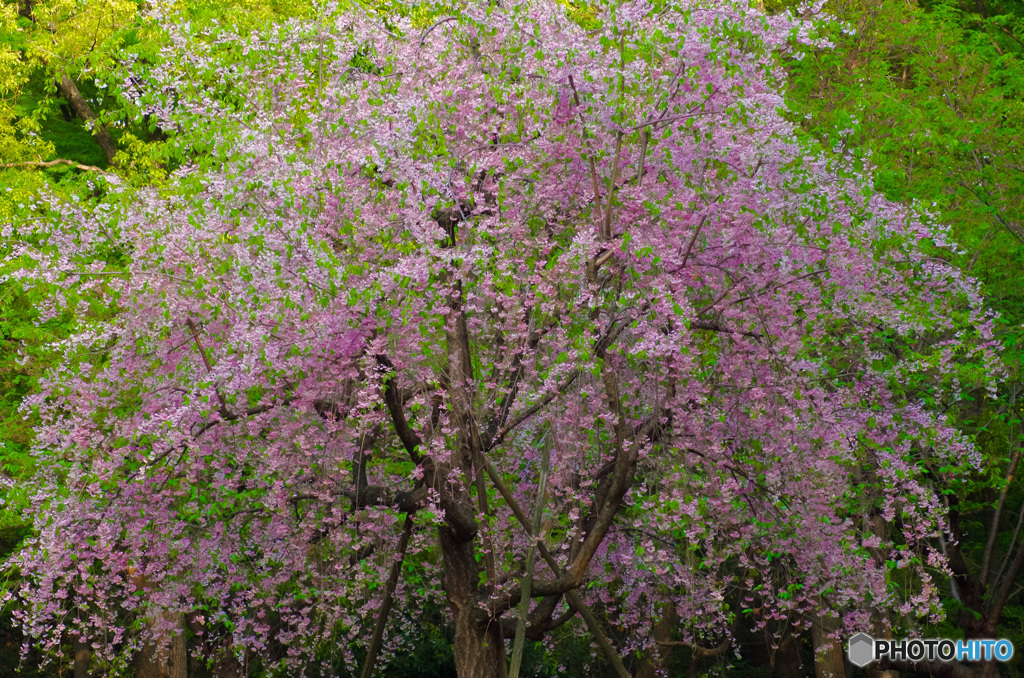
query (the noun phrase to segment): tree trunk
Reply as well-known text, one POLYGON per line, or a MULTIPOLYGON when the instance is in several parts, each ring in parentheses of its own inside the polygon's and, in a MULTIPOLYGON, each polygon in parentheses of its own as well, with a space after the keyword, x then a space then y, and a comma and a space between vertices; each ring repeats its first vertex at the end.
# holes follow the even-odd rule
MULTIPOLYGON (((815 616, 812 625, 812 638, 815 654, 815 672, 816 678, 844 678, 846 672, 842 642, 829 636, 839 630, 841 626, 838 619, 828 610, 815 616)), ((819 599, 819 604, 823 603, 819 599)))
POLYGON ((91 647, 87 640, 79 636, 75 638, 74 647, 74 678, 89 678, 89 672, 91 656, 91 647))
POLYGON ((184 615, 177 613, 164 613, 164 618, 175 622, 176 631, 167 645, 161 647, 151 642, 146 644, 139 656, 137 678, 188 678, 188 657, 184 627, 184 615))
POLYGON ((497 642, 493 629, 498 625, 489 623, 487 615, 479 606, 478 589, 480 578, 472 541, 462 541, 456 538, 447 526, 441 526, 438 531, 444 563, 444 582, 455 628, 454 657, 458 678, 499 678, 499 665, 506 661, 504 645, 497 642))
POLYGON ((786 631, 772 657, 772 678, 791 678, 802 675, 801 667, 802 665, 799 648, 796 638, 791 631, 786 631))
MULTIPOLYGON (((668 602, 661 605, 662 615, 653 629, 652 636, 654 643, 654 649, 645 653, 635 678, 655 678, 660 670, 666 676, 674 649, 672 643, 672 632, 678 623, 678 617, 674 603, 668 602)), ((692 665, 696 665, 697 660, 695 656, 692 665)))
POLYGON ((226 653, 216 662, 212 670, 212 674, 213 678, 244 678, 245 674, 244 668, 241 662, 232 653, 226 653))
MULTIPOLYGON (((882 612, 876 610, 873 614, 874 623, 873 636, 878 639, 893 640, 893 634, 887 619, 883 624, 882 614, 887 616, 888 613, 882 612)), ((900 678, 899 671, 892 669, 882 669, 878 663, 873 663, 864 668, 868 678, 900 678)))
MULTIPOLYGON (((1004 605, 1009 599, 1018 574, 1024 564, 1024 544, 1017 544, 1018 550, 1000 579, 987 583, 970 567, 961 550, 963 539, 960 523, 962 518, 956 498, 951 497, 949 514, 950 528, 955 540, 947 545, 948 560, 963 606, 959 621, 966 639, 989 639, 999 637, 998 626, 1004 605)), ((982 678, 999 678, 1000 674, 997 661, 988 661, 964 666, 965 675, 976 675, 982 678)), ((999 529, 994 521, 991 530, 999 529)), ((1014 462, 1010 477, 1016 466, 1014 462)), ((985 558, 991 558, 990 552, 985 558)), ((1008 561, 1012 554, 1007 554, 1008 561)))
POLYGON ((467 623, 464 615, 456 622, 454 649, 454 659, 458 678, 496 678, 499 674, 499 662, 504 662, 504 650, 499 651, 492 628, 473 623, 467 623))
POLYGON ((106 157, 108 164, 113 165, 117 149, 116 145, 105 127, 101 124, 73 81, 68 75, 63 75, 59 85, 62 93, 75 113, 84 121, 106 157))

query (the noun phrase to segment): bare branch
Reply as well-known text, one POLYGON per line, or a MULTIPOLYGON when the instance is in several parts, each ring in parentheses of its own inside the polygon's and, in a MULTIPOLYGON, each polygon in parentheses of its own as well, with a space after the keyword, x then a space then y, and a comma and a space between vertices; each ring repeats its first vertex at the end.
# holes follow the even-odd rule
POLYGON ((686 264, 696 240, 702 228, 708 217, 708 215, 702 216, 690 241, 684 254, 680 269, 685 268, 686 264))
POLYGON ((86 165, 67 159, 56 159, 49 161, 25 161, 0 164, 0 169, 4 169, 26 167, 49 168, 59 165, 66 165, 78 170, 96 172, 103 174, 113 175, 113 173, 93 165, 86 165))
POLYGON ((1008 495, 1017 467, 1024 452, 1024 441, 1018 441, 1017 449, 1012 459, 1006 474, 1005 483, 1001 491, 991 525, 986 545, 984 550, 980 576, 980 580, 983 586, 987 583, 997 536, 999 532, 999 525, 1008 495))

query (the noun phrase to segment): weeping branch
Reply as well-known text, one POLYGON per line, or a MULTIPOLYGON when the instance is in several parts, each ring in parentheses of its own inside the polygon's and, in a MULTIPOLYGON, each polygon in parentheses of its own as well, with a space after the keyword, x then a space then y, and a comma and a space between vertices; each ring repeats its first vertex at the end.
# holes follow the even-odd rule
MULTIPOLYGON (((512 653, 511 665, 509 671, 509 678, 518 678, 520 669, 525 641, 527 617, 529 611, 530 595, 534 571, 536 552, 536 543, 532 543, 527 554, 526 567, 522 585, 522 598, 519 608, 512 653)), ((539 474, 537 494, 533 510, 531 530, 531 535, 539 537, 541 533, 541 523, 545 498, 547 477, 550 465, 550 444, 545 440, 542 449, 542 456, 539 474)))
POLYGON ((361 675, 361 678, 371 678, 373 668, 382 643, 384 629, 393 604, 394 593, 399 579, 404 558, 413 529, 413 518, 411 514, 407 514, 399 544, 398 557, 392 566, 385 588, 383 601, 377 617, 373 634, 361 675))
MULTIPOLYGON (((589 135, 581 112, 579 116, 582 132, 582 136, 587 146, 589 152, 588 157, 589 167, 591 175, 593 187, 595 205, 600 206, 600 194, 598 177, 594 157, 594 152, 589 143, 589 135)), ((568 77, 569 83, 573 91, 575 104, 579 108, 581 104, 580 98, 571 73, 568 77)))

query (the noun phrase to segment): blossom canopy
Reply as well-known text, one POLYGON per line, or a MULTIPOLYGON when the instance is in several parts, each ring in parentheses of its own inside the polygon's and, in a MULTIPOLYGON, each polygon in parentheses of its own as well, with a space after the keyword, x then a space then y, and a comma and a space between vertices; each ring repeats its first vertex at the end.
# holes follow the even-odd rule
POLYGON ((870 192, 871 178, 799 143, 778 88, 776 64, 807 39, 805 23, 724 3, 611 3, 586 27, 555 3, 501 1, 413 27, 348 9, 247 33, 167 22, 168 45, 133 105, 153 116, 190 157, 162 187, 109 186, 98 203, 51 203, 52 218, 17 253, 40 262, 18 274, 103 296, 117 312, 113 320, 89 324, 63 346, 68 362, 28 404, 43 416, 34 447, 40 470, 33 501, 40 536, 17 558, 24 574, 22 625, 44 646, 57 649, 67 627, 112 661, 140 643, 132 624, 188 614, 211 651, 243 648, 299 668, 315 657, 354 664, 353 642, 367 642, 396 558, 403 557, 390 643, 425 603, 442 600, 451 612, 459 676, 495 676, 513 629, 526 586, 523 563, 533 540, 524 512, 540 507, 540 544, 552 561, 530 581, 526 634, 538 639, 575 615, 566 595, 616 611, 643 651, 645 629, 665 601, 708 632, 729 632, 731 610, 759 608, 758 625, 787 618, 802 624, 824 606, 865 629, 876 609, 919 615, 937 612, 936 594, 924 565, 941 563, 924 542, 941 527, 943 511, 924 474, 974 464, 973 447, 926 406, 928 390, 957 391, 966 364, 993 364, 990 329, 974 284, 923 248, 942 239, 914 211, 870 192), (893 567, 916 572, 913 592, 886 585, 893 567))

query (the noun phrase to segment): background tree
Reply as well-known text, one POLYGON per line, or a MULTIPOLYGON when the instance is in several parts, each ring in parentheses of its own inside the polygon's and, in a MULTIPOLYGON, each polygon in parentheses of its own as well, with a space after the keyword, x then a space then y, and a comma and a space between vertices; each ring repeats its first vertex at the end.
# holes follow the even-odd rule
POLYGON ((893 2, 833 2, 829 6, 841 23, 822 27, 834 47, 810 52, 804 60, 790 62, 790 105, 804 132, 819 139, 837 154, 875 168, 875 187, 892 199, 922 205, 949 227, 958 249, 934 253, 981 280, 988 304, 1001 315, 996 327, 1009 377, 994 398, 979 390, 960 400, 936 398, 936 405, 955 414, 962 430, 975 437, 984 453, 987 471, 969 484, 938 482, 936 486, 950 506, 952 538, 938 545, 949 554, 953 577, 944 586, 952 626, 942 626, 939 632, 970 637, 1009 637, 1021 643, 1016 620, 1020 614, 1019 574, 1024 557, 1019 528, 1024 504, 1018 470, 1021 438, 1019 403, 1021 364, 1022 288, 1020 260, 1024 253, 1019 222, 1024 185, 1020 162, 1024 114, 1021 88, 1024 83, 1024 49, 1021 40, 1024 12, 1018 2, 973 3, 931 2, 919 6, 893 2))

